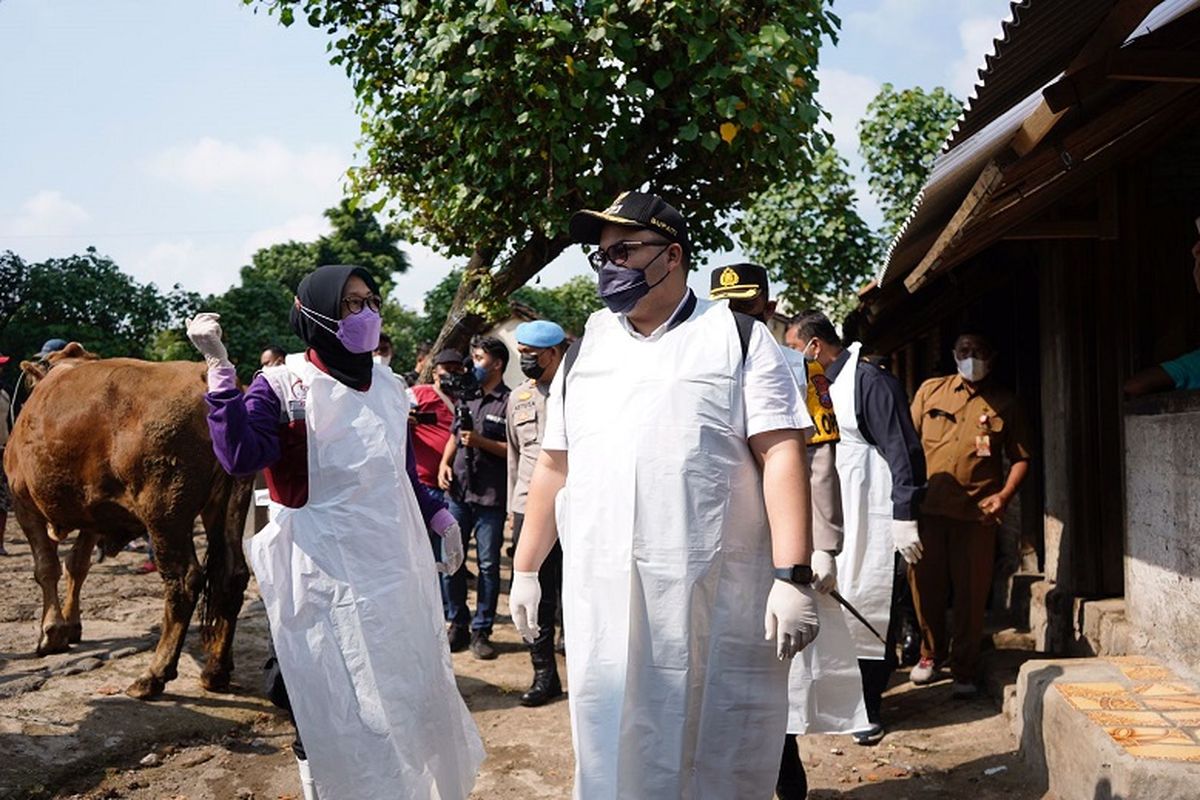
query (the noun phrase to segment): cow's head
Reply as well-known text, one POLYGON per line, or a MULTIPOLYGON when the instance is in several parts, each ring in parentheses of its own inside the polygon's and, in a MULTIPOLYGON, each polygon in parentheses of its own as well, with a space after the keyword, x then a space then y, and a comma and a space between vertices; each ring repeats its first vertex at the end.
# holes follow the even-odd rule
POLYGON ((88 351, 79 342, 71 342, 65 347, 48 355, 44 360, 36 361, 22 361, 20 367, 25 379, 27 386, 31 389, 39 382, 44 379, 52 368, 70 368, 86 361, 98 360, 99 356, 88 351))

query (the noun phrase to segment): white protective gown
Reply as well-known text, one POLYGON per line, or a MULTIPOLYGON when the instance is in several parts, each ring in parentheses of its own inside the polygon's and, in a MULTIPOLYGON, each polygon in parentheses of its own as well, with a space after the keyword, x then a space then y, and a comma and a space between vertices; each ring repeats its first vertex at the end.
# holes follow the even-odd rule
POLYGON ((576 772, 574 796, 577 800, 768 800, 776 780, 787 715, 787 664, 776 659, 774 643, 763 639, 765 604, 773 579, 770 539, 758 466, 748 446, 741 349, 735 323, 725 304, 699 300, 689 320, 651 341, 631 337, 615 314, 602 310, 591 317, 568 382, 563 413, 569 460, 567 484, 558 499, 558 526, 564 554, 564 628, 569 630, 567 660, 576 772))
POLYGON ((371 388, 365 393, 344 386, 297 355, 285 362, 306 415, 309 479, 308 503, 300 509, 284 508, 246 546, 268 614, 275 648, 321 800, 464 800, 472 788, 484 748, 456 686, 444 630, 433 557, 415 495, 406 474, 407 401, 403 390, 386 369, 376 365, 371 388))
MULTIPOLYGON (((891 473, 883 456, 865 440, 858 426, 855 410, 856 375, 861 347, 858 342, 848 348, 850 355, 831 387, 831 396, 841 435, 836 458, 842 494, 844 518, 844 542, 842 552, 837 559, 839 592, 852 604, 885 636, 888 628, 894 575, 894 549, 891 528, 893 514, 891 473)), ((847 624, 856 645, 858 659, 884 659, 884 646, 866 627, 846 613, 847 624)))
MULTIPOLYGON (((855 643, 851 637, 848 623, 859 624, 844 614, 842 608, 829 595, 817 595, 817 607, 820 630, 818 638, 793 659, 789 674, 789 708, 787 734, 827 733, 842 734, 865 728, 868 724, 855 643)), ((807 375, 803 356, 791 349, 783 349, 784 354, 792 370, 803 397, 806 389, 807 375)))

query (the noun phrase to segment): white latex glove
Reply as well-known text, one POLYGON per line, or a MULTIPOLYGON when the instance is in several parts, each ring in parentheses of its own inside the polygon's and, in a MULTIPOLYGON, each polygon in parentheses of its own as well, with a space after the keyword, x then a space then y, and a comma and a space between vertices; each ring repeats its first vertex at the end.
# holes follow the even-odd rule
POLYGON ((231 365, 228 358, 227 350, 221 340, 222 333, 219 323, 219 314, 208 312, 203 312, 190 319, 187 324, 187 335, 194 345, 204 357, 210 370, 231 365))
POLYGON ((458 524, 454 523, 448 526, 442 533, 442 561, 436 563, 437 572, 449 575, 455 574, 465 561, 461 530, 458 524))
POLYGON ((802 586, 789 581, 775 580, 767 599, 765 619, 765 638, 777 642, 777 654, 780 660, 790 659, 802 650, 818 636, 819 626, 814 590, 809 586, 802 586))
POLYGON ((514 571, 509 594, 509 605, 511 617, 519 633, 526 642, 531 643, 536 639, 539 630, 538 617, 538 608, 541 598, 541 589, 537 572, 514 571))
POLYGON ((811 565, 813 576, 812 588, 820 594, 827 594, 837 588, 837 567, 834 555, 826 551, 816 550, 812 553, 811 565))
POLYGON ((891 527, 895 548, 902 556, 907 563, 911 565, 916 564, 923 555, 923 547, 919 537, 917 520, 892 520, 891 527))

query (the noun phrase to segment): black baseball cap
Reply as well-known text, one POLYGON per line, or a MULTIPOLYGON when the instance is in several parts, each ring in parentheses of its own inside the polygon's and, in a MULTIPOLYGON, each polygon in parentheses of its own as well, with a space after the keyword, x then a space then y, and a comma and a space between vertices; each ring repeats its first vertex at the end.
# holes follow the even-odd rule
POLYGON ((714 269, 711 274, 710 299, 716 300, 725 299, 750 299, 755 297, 761 292, 769 291, 768 277, 765 268, 759 265, 750 263, 740 263, 714 269))
POLYGON ((453 363, 462 365, 465 359, 462 353, 457 350, 450 348, 446 348, 437 353, 433 360, 434 365, 450 364, 453 363))
POLYGON ((598 244, 603 225, 610 224, 654 231, 662 235, 670 241, 681 245, 686 254, 689 249, 685 221, 680 212, 656 194, 628 191, 619 195, 610 206, 602 211, 582 210, 575 213, 570 220, 569 231, 572 241, 582 244, 598 244))

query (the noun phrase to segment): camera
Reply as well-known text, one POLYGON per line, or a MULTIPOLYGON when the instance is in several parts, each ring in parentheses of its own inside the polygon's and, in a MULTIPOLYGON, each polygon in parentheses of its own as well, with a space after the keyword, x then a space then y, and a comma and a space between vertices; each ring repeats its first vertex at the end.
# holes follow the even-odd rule
POLYGON ((441 388, 452 398, 460 403, 481 398, 482 394, 482 388, 475 374, 471 370, 461 373, 453 373, 444 375, 440 381, 441 388))

